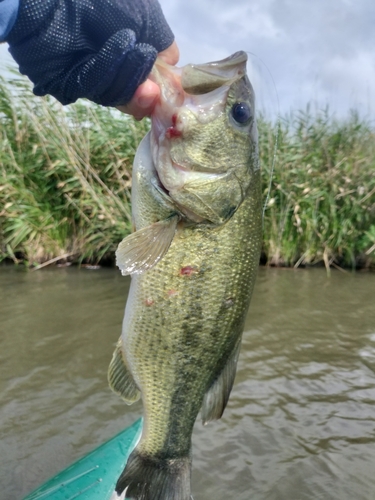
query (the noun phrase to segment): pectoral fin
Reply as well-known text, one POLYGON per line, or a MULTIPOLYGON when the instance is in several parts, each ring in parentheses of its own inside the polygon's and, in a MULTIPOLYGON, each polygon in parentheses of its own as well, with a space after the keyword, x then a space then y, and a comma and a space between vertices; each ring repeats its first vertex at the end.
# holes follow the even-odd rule
POLYGON ((161 260, 168 250, 173 239, 179 217, 177 214, 165 220, 157 222, 151 225, 137 231, 128 236, 120 243, 116 252, 116 265, 120 268, 122 275, 142 273, 152 268, 161 260))
POLYGON ((122 348, 121 337, 116 346, 108 371, 108 378, 109 384, 112 390, 123 398, 127 404, 131 404, 137 401, 140 397, 140 392, 128 368, 125 363, 122 352, 122 348))
POLYGON ((233 351, 221 373, 204 396, 201 412, 202 421, 204 425, 211 421, 220 419, 226 407, 235 378, 237 363, 239 355, 241 342, 239 341, 233 351))

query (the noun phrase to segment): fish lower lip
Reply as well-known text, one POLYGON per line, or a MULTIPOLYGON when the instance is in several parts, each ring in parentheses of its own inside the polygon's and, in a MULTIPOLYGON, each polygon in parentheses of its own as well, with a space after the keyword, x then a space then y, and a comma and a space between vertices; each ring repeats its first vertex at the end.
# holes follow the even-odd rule
POLYGON ((174 169, 186 172, 190 172, 192 169, 176 163, 172 161, 173 162, 171 162, 174 169))
POLYGON ((196 168, 192 167, 187 167, 183 165, 171 161, 171 163, 174 169, 184 172, 191 172, 204 173, 215 174, 220 175, 225 173, 225 171, 206 168, 200 165, 196 168))

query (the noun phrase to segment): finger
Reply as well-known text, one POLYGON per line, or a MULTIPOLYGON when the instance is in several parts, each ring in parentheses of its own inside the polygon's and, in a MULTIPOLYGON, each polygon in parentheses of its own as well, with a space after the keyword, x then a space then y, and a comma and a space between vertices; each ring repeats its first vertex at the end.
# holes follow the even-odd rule
POLYGON ((160 95, 160 89, 158 85, 150 80, 147 80, 139 86, 136 91, 133 97, 129 103, 125 105, 120 105, 116 108, 127 114, 133 115, 135 119, 140 120, 146 116, 150 116, 158 99, 160 95))
POLYGON ((164 60, 167 64, 174 65, 179 61, 179 49, 176 42, 174 41, 168 48, 158 54, 158 57, 164 60))

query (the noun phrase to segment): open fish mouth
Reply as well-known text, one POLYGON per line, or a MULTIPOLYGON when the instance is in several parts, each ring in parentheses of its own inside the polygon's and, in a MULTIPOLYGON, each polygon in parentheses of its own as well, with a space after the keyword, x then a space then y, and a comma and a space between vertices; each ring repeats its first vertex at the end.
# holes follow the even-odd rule
POLYGON ((230 86, 224 85, 205 94, 193 95, 187 93, 182 90, 181 82, 179 82, 180 87, 179 96, 183 91, 184 95, 183 101, 179 98, 177 104, 172 101, 163 101, 163 96, 159 105, 157 105, 152 116, 152 139, 155 144, 164 145, 171 148, 178 141, 182 141, 185 135, 191 131, 191 127, 207 124, 224 113, 230 86))
POLYGON ((190 133, 193 127, 203 125, 214 120, 224 113, 229 86, 224 86, 207 94, 193 95, 185 94, 183 104, 179 107, 171 106, 170 102, 160 105, 159 113, 155 113, 152 118, 151 145, 152 157, 161 183, 167 191, 181 188, 187 179, 188 174, 201 174, 220 175, 225 171, 214 165, 203 164, 187 154, 183 160, 177 158, 176 149, 183 150, 177 146, 183 142, 186 135, 190 133))
POLYGON ((247 55, 242 50, 223 60, 204 64, 191 64, 180 68, 172 67, 161 60, 157 60, 151 77, 160 86, 161 92, 160 102, 155 108, 152 118, 152 124, 151 145, 154 164, 158 166, 159 174, 162 183, 166 189, 170 189, 168 183, 163 182, 163 170, 170 167, 176 172, 186 172, 190 171, 216 174, 220 175, 224 172, 214 167, 205 166, 187 156, 186 161, 176 160, 173 149, 177 142, 181 142, 190 133, 192 128, 204 125, 214 120, 224 113, 230 87, 235 81, 246 75, 246 67, 247 55))
POLYGON ((247 53, 243 51, 239 51, 222 60, 203 64, 191 64, 184 66, 181 76, 181 84, 186 93, 193 95, 197 95, 206 94, 225 85, 229 85, 246 74, 247 53))
MULTIPOLYGON (((247 56, 245 52, 239 52, 224 60, 200 65, 188 65, 181 68, 172 67, 161 61, 156 61, 152 77, 161 88, 161 95, 152 115, 151 139, 151 154, 156 176, 155 180, 160 188, 186 217, 198 222, 203 221, 220 224, 228 218, 238 207, 243 200, 243 194, 246 190, 231 166, 232 162, 231 154, 224 151, 231 150, 235 157, 237 145, 247 141, 247 129, 233 131, 242 137, 234 136, 234 140, 229 139, 234 128, 232 113, 233 99, 239 99, 238 104, 247 107, 240 97, 248 101, 250 93, 247 89, 250 84, 246 78, 246 66, 247 56), (225 203, 221 202, 222 197, 226 199, 225 203)), ((245 183, 248 181, 245 162, 241 166, 245 183)))
POLYGON ((183 92, 192 95, 199 95, 206 94, 225 85, 229 85, 246 74, 247 53, 243 51, 239 51, 222 60, 201 64, 189 64, 181 68, 170 66, 160 59, 156 60, 155 67, 150 77, 160 85, 163 95, 163 100, 173 101, 177 105, 181 105, 183 98, 183 92), (176 82, 181 88, 176 92, 176 82))

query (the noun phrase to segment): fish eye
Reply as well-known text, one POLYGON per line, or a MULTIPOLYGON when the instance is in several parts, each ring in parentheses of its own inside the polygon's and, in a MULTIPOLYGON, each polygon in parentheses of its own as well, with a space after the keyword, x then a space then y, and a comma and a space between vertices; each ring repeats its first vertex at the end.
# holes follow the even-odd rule
POLYGON ((244 125, 248 124, 248 123, 252 117, 252 112, 249 105, 247 103, 243 102, 236 102, 232 107, 231 113, 234 120, 238 123, 242 125, 244 125))

